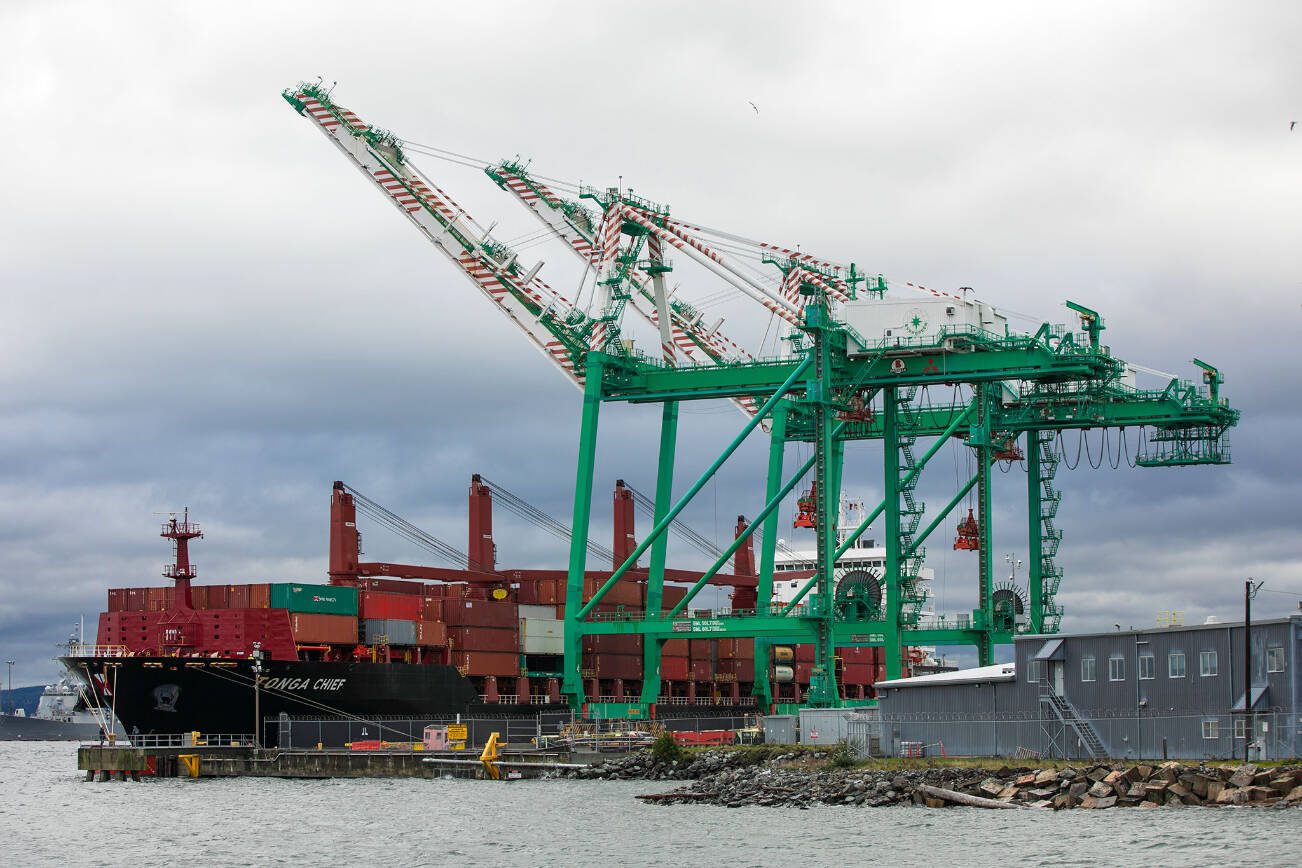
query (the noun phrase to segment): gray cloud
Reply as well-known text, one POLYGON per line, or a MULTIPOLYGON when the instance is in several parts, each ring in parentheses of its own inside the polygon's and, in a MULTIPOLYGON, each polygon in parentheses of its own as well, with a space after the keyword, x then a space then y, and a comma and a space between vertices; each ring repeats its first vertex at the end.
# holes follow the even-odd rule
MULTIPOLYGON (((1066 628, 1148 623, 1159 608, 1233 617, 1244 574, 1302 593, 1298 548, 1299 460, 1288 435, 1302 420, 1297 340, 1302 319, 1302 194, 1299 72, 1296 4, 1141 3, 1107 10, 1015 2, 973 11, 951 5, 685 4, 626 9, 603 4, 496 4, 408 11, 400 42, 388 16, 359 16, 355 7, 317 3, 220 12, 195 4, 27 4, 0 10, 0 76, 6 81, 12 129, 0 148, 6 207, 0 210, 0 542, 0 640, 24 684, 51 677, 51 649, 78 615, 96 613, 106 586, 152 583, 166 557, 151 513, 189 504, 210 531, 197 553, 204 578, 243 581, 323 575, 329 481, 341 477, 455 544, 463 544, 465 480, 479 470, 561 517, 570 510, 579 396, 286 105, 278 90, 321 72, 362 116, 410 138, 489 158, 526 153, 544 173, 606 185, 618 177, 691 220, 805 248, 904 280, 951 289, 962 284, 1015 311, 1066 322, 1066 297, 1102 310, 1117 355, 1189 377, 1194 354, 1225 368, 1225 394, 1245 411, 1229 469, 1062 471, 1066 628)), ((620 475, 650 490, 658 418, 653 408, 609 408, 604 415, 594 535, 608 538, 608 487, 620 475)), ((764 445, 756 439, 688 514, 703 533, 727 537, 736 514, 760 508, 764 445)), ((473 171, 424 161, 458 199, 505 238, 534 231, 530 218, 473 171)), ((737 426, 735 413, 712 403, 684 416, 680 480, 704 466, 737 426)), ((928 546, 948 609, 971 606, 973 561, 948 548, 949 525, 928 546)), ((502 561, 539 567, 560 564, 564 546, 500 517, 502 561)), ((1017 470, 998 478, 998 551, 1024 551, 1024 481, 1017 470)), ((551 283, 571 294, 581 273, 556 246, 535 247, 551 283)), ((732 300, 710 308, 754 345, 766 323, 732 300)), ((948 448, 922 482, 928 503, 943 503, 956 473, 948 448)), ((873 496, 880 449, 855 447, 851 484, 873 496)), ((717 289, 686 265, 678 275, 689 300, 717 289)), ((376 557, 417 557, 375 531, 366 540, 376 557)), ((1261 611, 1280 615, 1297 601, 1263 594, 1261 611)))

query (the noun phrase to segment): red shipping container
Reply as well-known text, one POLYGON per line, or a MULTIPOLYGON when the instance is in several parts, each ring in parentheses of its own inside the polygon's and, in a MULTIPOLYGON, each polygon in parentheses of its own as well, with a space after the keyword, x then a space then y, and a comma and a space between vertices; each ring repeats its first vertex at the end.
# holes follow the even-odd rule
POLYGON ((795 660, 799 663, 812 663, 815 659, 815 647, 811 644, 795 645, 795 660))
POLYGON ((808 684, 811 676, 812 664, 808 663, 800 663, 798 662, 795 667, 795 680, 801 684, 808 684))
POLYGON ((692 660, 690 667, 692 680, 697 681, 709 681, 713 679, 712 667, 709 661, 702 661, 692 660))
POLYGON ((357 618, 348 616, 308 613, 291 613, 290 617, 292 634, 295 642, 301 644, 356 644, 359 638, 357 618))
POLYGON ((667 657, 688 658, 689 654, 689 640, 685 639, 673 639, 665 641, 662 647, 662 657, 667 657))
POLYGON ((207 587, 207 602, 206 607, 209 609, 224 609, 230 607, 230 587, 226 585, 216 585, 207 587))
POLYGON ((873 675, 873 668, 870 664, 860 663, 849 663, 844 666, 841 676, 843 682, 849 684, 867 684, 871 682, 873 675))
POLYGON ((682 586, 672 585, 664 585, 662 591, 662 601, 666 609, 672 608, 685 598, 688 588, 682 586))
POLYGON ((449 626, 466 626, 489 627, 518 629, 518 607, 514 601, 501 601, 462 599, 445 601, 443 619, 449 626))
POLYGON ((380 619, 413 621, 420 620, 423 598, 408 594, 377 591, 361 591, 359 595, 359 617, 366 619, 380 619))
MULTIPOLYGON (((623 606, 627 609, 640 609, 644 606, 646 586, 644 583, 637 583, 627 578, 623 578, 602 597, 601 602, 608 605, 617 606, 623 606)), ((591 577, 584 580, 584 601, 588 600, 604 585, 605 579, 591 577)))
POLYGON ((632 635, 598 634, 584 637, 584 650, 599 654, 642 655, 642 636, 632 635))
POLYGON ((444 605, 444 601, 442 597, 424 596, 421 599, 420 614, 420 619, 424 621, 443 621, 444 605))
POLYGON ((689 665, 686 658, 678 657, 662 658, 660 672, 662 680, 680 682, 688 680, 688 673, 689 665))
POLYGON ((465 651, 482 651, 512 653, 519 653, 519 628, 514 629, 452 626, 448 625, 446 629, 447 644, 451 649, 465 651))
POLYGON ((518 676, 520 672, 519 658, 516 654, 475 651, 462 652, 452 651, 450 662, 468 676, 518 676))
POLYGON ((437 621, 417 621, 416 626, 416 644, 423 647, 442 647, 448 645, 447 626, 441 622, 437 621))
POLYGON ((423 582, 395 579, 381 578, 363 578, 358 581, 357 587, 359 591, 377 591, 382 592, 426 595, 426 586, 423 582))
POLYGON ((248 608, 257 609, 266 609, 270 607, 270 583, 248 584, 248 608))
POLYGON ((598 654, 592 656, 591 667, 598 678, 620 678, 628 680, 639 680, 642 676, 642 657, 634 655, 598 654))
POLYGON ((126 589, 108 589, 108 601, 106 611, 111 612, 127 611, 127 594, 126 589))

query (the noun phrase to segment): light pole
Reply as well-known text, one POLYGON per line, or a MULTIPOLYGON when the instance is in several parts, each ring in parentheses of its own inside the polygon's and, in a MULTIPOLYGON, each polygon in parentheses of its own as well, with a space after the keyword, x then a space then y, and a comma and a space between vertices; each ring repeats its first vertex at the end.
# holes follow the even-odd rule
MULTIPOLYGON (((10 661, 6 661, 8 669, 8 685, 6 693, 6 697, 9 701, 9 704, 12 708, 14 704, 12 698, 12 668, 16 661, 8 660, 10 661)), ((0 705, 0 711, 3 711, 3 707, 0 705)))
POLYGON ((262 671, 262 657, 261 642, 254 642, 252 654, 253 661, 252 666, 254 677, 254 748, 260 748, 261 742, 260 697, 260 683, 262 671))

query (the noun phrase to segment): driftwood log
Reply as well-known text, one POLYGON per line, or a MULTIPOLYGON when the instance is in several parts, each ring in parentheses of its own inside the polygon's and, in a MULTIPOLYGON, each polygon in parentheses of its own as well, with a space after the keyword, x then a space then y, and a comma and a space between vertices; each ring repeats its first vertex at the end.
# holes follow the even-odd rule
POLYGON ((925 784, 916 784, 915 789, 920 793, 951 802, 967 806, 994 809, 1018 809, 1024 806, 1018 804, 970 795, 956 791, 925 784))

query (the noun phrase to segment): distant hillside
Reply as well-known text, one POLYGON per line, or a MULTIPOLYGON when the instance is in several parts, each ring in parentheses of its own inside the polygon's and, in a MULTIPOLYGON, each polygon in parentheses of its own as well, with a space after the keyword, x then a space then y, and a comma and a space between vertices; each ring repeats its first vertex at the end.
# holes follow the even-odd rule
POLYGON ((16 688, 12 691, 0 690, 0 705, 6 713, 11 713, 20 708, 24 710, 27 715, 33 714, 37 706, 40 695, 44 689, 43 685, 16 688))

